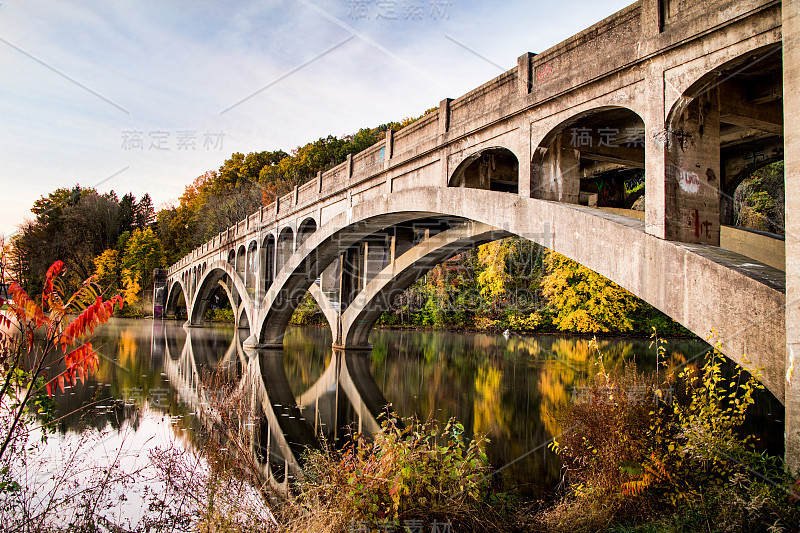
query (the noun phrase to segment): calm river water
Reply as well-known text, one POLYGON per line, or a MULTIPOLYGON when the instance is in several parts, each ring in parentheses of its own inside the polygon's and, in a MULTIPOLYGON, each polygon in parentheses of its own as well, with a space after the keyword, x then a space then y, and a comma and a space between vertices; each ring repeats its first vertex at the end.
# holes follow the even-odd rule
MULTIPOLYGON (((489 436, 488 455, 492 464, 500 469, 498 484, 530 496, 541 496, 560 479, 560 463, 546 445, 561 431, 556 415, 559 407, 580 398, 579 380, 594 369, 587 338, 563 336, 509 337, 484 334, 394 330, 374 330, 371 337, 373 351, 343 354, 333 352, 328 328, 291 328, 287 333, 285 350, 254 357, 241 348, 243 333, 230 326, 213 325, 203 328, 184 328, 176 322, 115 319, 97 335, 94 344, 102 356, 98 373, 84 386, 78 386, 57 397, 60 413, 65 416, 60 427, 63 438, 92 426, 109 430, 102 444, 104 454, 111 455, 124 446, 123 457, 145 458, 147 449, 176 442, 185 447, 196 446, 201 438, 197 416, 207 398, 199 386, 203 372, 224 365, 233 366, 241 379, 254 374, 248 368, 256 366, 262 408, 266 453, 273 461, 272 471, 281 482, 302 445, 316 431, 331 439, 341 439, 355 425, 366 431, 375 427, 374 417, 387 401, 401 417, 433 418, 443 422, 454 416, 465 425, 468 434, 479 433, 489 436)), ((599 346, 607 366, 633 359, 641 370, 654 370, 656 361, 648 339, 600 339, 599 346)), ((782 445, 782 415, 774 401, 758 402, 760 418, 756 426, 775 450, 782 445)), ((668 364, 675 366, 699 356, 709 348, 704 342, 683 340, 667 344, 668 364)))

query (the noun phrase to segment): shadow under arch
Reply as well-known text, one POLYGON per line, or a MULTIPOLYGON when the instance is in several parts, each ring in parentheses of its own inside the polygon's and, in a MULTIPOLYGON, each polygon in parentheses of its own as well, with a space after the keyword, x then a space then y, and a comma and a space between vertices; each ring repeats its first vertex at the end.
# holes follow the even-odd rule
POLYGON ((183 296, 184 303, 186 307, 187 313, 190 308, 190 301, 183 282, 180 277, 179 277, 174 280, 170 286, 169 292, 166 301, 164 316, 177 316, 177 306, 180 300, 180 297, 183 296))
POLYGON ((297 242, 296 247, 301 246, 304 241, 312 234, 317 230, 317 223, 315 219, 311 217, 308 217, 302 222, 298 228, 297 233, 297 242))
POLYGON ((437 265, 454 256, 485 243, 512 236, 509 232, 478 222, 466 221, 462 225, 451 228, 431 237, 405 252, 373 278, 357 296, 353 303, 345 311, 341 319, 341 338, 337 339, 340 345, 348 348, 369 347, 368 336, 374 325, 384 311, 390 307, 393 301, 418 279, 437 265))

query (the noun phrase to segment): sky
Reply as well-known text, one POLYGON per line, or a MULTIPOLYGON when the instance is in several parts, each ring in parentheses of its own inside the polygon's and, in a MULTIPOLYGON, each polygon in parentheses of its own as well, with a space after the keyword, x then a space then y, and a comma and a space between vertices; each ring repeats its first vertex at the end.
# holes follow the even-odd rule
POLYGON ((516 65, 516 58, 526 52, 540 53, 630 4, 628 0, 513 1, 493 2, 466 0, 277 0, 213 2, 207 1, 99 1, 0 0, 0 232, 10 236, 26 218, 34 201, 60 187, 94 187, 100 192, 133 193, 138 198, 148 192, 157 208, 175 204, 187 185, 208 170, 217 169, 232 153, 295 148, 329 134, 341 136, 369 127, 420 115, 446 98, 456 98, 516 65))

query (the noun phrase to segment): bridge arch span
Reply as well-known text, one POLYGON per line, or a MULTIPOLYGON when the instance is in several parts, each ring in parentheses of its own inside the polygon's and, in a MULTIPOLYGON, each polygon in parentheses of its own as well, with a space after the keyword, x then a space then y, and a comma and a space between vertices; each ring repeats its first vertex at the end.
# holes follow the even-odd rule
POLYGON ((783 402, 783 361, 785 296, 776 271, 733 253, 690 244, 667 241, 645 233, 642 221, 585 207, 483 190, 456 188, 420 187, 407 189, 362 202, 328 220, 290 258, 263 299, 258 316, 251 324, 252 336, 249 343, 271 346, 282 345, 283 334, 293 312, 314 280, 344 250, 379 230, 398 223, 431 216, 458 217, 486 224, 533 241, 575 260, 624 287, 703 338, 713 329, 719 333, 725 355, 746 368, 766 368, 761 380, 779 400, 783 402), (732 287, 737 297, 736 304, 731 303, 732 287))
MULTIPOLYGON (((244 281, 232 265, 222 261, 215 261, 209 264, 208 270, 200 280, 197 291, 193 299, 189 321, 190 325, 199 325, 203 323, 206 310, 208 306, 208 300, 219 286, 219 282, 223 280, 226 276, 231 279, 238 298, 241 300, 238 307, 244 308, 248 325, 253 325, 252 308, 250 295, 246 289, 244 281)), ((225 285, 231 305, 235 307, 235 300, 225 285)), ((237 321, 240 317, 237 307, 234 311, 234 317, 237 321)))
POLYGON ((317 221, 312 217, 306 217, 298 227, 296 241, 296 248, 299 248, 306 239, 317 230, 317 221))
POLYGON ((181 276, 179 276, 171 282, 167 298, 165 308, 165 315, 175 315, 177 311, 177 304, 182 293, 188 312, 191 306, 191 301, 189 297, 189 293, 187 292, 181 276))
POLYGON ((408 287, 438 264, 478 245, 511 236, 512 234, 492 226, 477 222, 466 221, 462 224, 457 225, 425 240, 398 257, 394 264, 390 264, 374 277, 359 294, 342 315, 341 336, 336 340, 340 346, 348 348, 360 347, 369 348, 368 336, 375 323, 396 297, 403 293, 408 287))

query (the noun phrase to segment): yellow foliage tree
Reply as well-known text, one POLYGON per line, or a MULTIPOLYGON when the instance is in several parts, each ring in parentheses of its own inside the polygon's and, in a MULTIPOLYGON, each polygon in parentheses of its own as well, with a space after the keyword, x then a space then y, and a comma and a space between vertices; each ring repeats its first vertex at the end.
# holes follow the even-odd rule
POLYGON ((543 294, 553 309, 553 324, 562 331, 588 332, 630 331, 633 327, 632 312, 638 310, 642 303, 637 297, 615 283, 584 266, 558 253, 548 250, 545 256, 545 264, 547 272, 542 283, 543 294))
POLYGON ((139 300, 138 294, 140 293, 141 287, 139 283, 140 277, 140 272, 134 272, 129 269, 122 269, 122 282, 125 290, 123 290, 125 303, 131 306, 135 305, 139 300))
POLYGON ((115 290, 120 280, 120 261, 119 252, 114 249, 107 249, 100 255, 94 258, 95 274, 97 277, 97 283, 103 288, 110 288, 115 290))
POLYGON ((505 295, 506 287, 510 280, 510 276, 507 271, 506 266, 507 259, 515 250, 516 242, 510 239, 502 239, 482 245, 478 248, 478 262, 485 268, 478 274, 477 279, 481 294, 485 298, 489 300, 495 300, 505 295))

